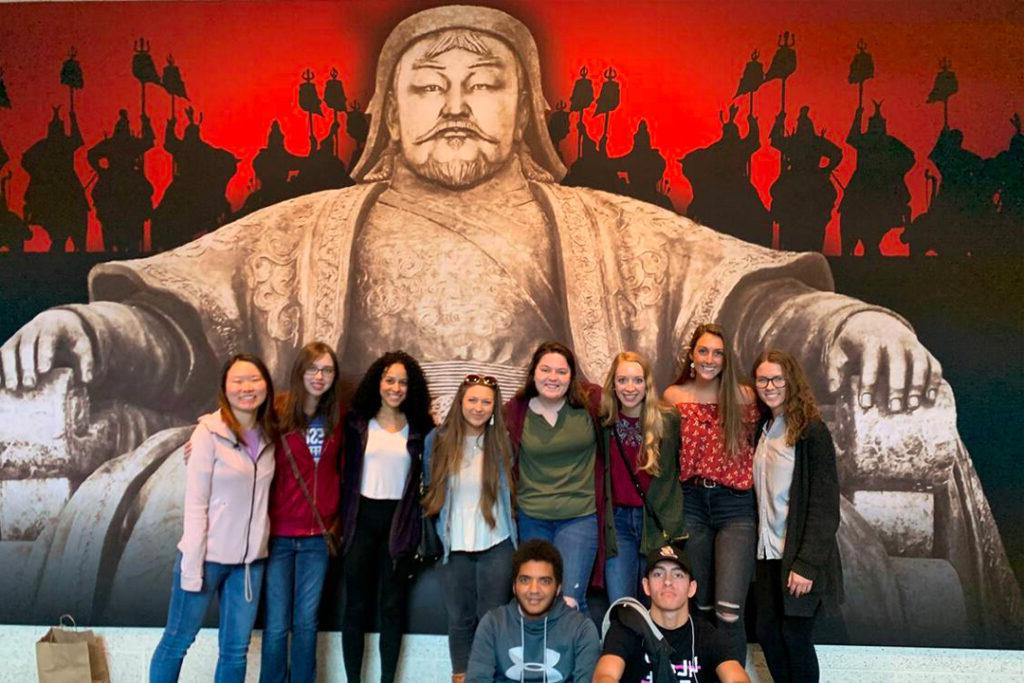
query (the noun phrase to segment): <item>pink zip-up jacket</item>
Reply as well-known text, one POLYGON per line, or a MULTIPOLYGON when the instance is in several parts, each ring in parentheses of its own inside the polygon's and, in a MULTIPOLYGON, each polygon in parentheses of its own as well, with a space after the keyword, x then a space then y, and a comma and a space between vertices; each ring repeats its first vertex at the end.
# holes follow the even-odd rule
POLYGON ((268 513, 269 491, 275 467, 274 445, 261 434, 259 455, 255 464, 217 411, 201 417, 190 439, 183 517, 183 534, 177 548, 182 552, 181 587, 184 591, 202 591, 204 560, 225 564, 248 564, 267 556, 270 527, 268 513))

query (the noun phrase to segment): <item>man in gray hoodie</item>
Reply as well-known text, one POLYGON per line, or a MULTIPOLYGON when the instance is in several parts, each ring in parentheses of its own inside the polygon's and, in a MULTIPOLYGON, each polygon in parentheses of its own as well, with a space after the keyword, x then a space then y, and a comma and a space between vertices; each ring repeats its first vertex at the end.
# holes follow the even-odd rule
POLYGON ((560 598, 563 566, 559 552, 550 542, 534 539, 521 544, 513 556, 513 600, 507 605, 493 609, 482 618, 475 634, 465 681, 469 683, 541 682, 550 683, 590 683, 600 651, 600 643, 594 622, 568 605, 560 598))

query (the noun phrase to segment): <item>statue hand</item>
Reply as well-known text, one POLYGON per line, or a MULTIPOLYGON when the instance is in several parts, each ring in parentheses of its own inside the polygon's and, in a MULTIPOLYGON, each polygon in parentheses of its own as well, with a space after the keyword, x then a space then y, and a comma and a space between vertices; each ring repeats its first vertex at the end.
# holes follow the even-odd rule
POLYGON ((879 311, 861 311, 850 316, 842 326, 831 347, 826 354, 829 388, 833 393, 839 390, 845 368, 849 365, 848 373, 859 377, 853 387, 859 406, 865 410, 880 402, 888 412, 914 411, 924 403, 934 403, 942 377, 940 364, 923 346, 912 331, 898 319, 879 311))
POLYGON ((69 310, 54 309, 42 312, 19 330, 0 347, 0 376, 6 389, 10 391, 18 390, 19 385, 25 388, 34 388, 40 375, 45 375, 55 367, 70 367, 75 370, 80 381, 87 384, 93 381, 96 361, 92 343, 81 318, 69 310))

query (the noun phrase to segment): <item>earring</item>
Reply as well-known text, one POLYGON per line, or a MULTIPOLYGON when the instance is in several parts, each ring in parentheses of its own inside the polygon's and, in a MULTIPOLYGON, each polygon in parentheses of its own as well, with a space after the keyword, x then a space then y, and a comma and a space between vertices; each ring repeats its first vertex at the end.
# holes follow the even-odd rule
POLYGON ((695 378, 696 374, 695 370, 695 366, 692 360, 689 364, 689 374, 690 378, 695 378))
POLYGON ((493 426, 495 422, 494 416, 493 412, 491 416, 490 415, 489 424, 491 426, 493 426))

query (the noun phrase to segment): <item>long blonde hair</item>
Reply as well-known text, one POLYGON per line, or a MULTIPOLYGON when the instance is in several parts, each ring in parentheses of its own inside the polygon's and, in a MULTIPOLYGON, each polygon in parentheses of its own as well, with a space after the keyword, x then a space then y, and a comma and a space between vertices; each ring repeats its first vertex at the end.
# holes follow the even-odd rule
POLYGON ((500 388, 494 378, 469 375, 460 385, 447 415, 435 432, 432 455, 429 487, 421 502, 427 516, 437 516, 445 503, 448 480, 459 473, 463 455, 463 445, 466 434, 466 422, 463 414, 462 401, 469 387, 484 386, 492 390, 494 398, 492 419, 485 423, 483 435, 483 479, 479 503, 481 514, 492 529, 497 526, 494 510, 498 495, 500 474, 504 473, 514 505, 514 483, 511 470, 512 448, 503 417, 500 388))
POLYGON ((659 399, 659 395, 654 385, 652 367, 645 357, 633 351, 623 351, 616 355, 603 383, 600 406, 600 412, 603 425, 614 429, 619 416, 621 405, 615 391, 615 375, 620 363, 631 362, 637 363, 642 368, 645 386, 645 394, 641 409, 640 421, 643 438, 643 464, 638 457, 638 469, 656 478, 661 474, 660 463, 660 445, 664 429, 663 414, 670 409, 659 399))
POLYGON ((723 432, 727 455, 737 457, 743 446, 748 444, 752 436, 752 431, 749 426, 744 424, 743 416, 745 403, 742 388, 745 384, 737 370, 737 364, 722 326, 712 323, 704 323, 697 326, 685 351, 686 360, 682 372, 673 384, 682 385, 693 380, 690 370, 693 353, 700 338, 705 334, 710 334, 719 338, 723 344, 724 357, 722 370, 719 376, 718 402, 719 424, 723 432))

